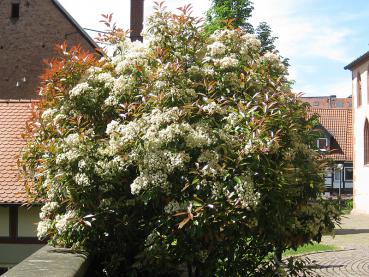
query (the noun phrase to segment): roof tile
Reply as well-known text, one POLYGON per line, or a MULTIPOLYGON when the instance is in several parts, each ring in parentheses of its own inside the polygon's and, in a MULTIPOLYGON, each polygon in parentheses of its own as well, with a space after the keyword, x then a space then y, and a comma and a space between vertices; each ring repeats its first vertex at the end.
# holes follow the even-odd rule
POLYGON ((352 145, 353 141, 352 136, 352 109, 341 109, 327 108, 323 109, 319 108, 310 108, 307 115, 311 116, 314 114, 319 114, 319 121, 322 127, 328 131, 335 139, 339 145, 342 151, 341 153, 330 153, 326 156, 335 160, 344 161, 353 161, 353 149, 352 145))
POLYGON ((27 202, 27 196, 23 182, 20 177, 17 162, 19 156, 22 148, 25 144, 25 142, 21 136, 25 131, 26 122, 31 116, 31 101, 8 101, 0 100, 0 204, 21 203, 27 202))

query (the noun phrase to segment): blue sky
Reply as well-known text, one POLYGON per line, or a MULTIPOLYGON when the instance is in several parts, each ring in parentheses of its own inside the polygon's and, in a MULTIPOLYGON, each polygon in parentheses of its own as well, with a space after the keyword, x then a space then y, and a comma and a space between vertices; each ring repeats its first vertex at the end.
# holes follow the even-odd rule
MULTIPOLYGON (((344 0, 254 0, 254 10, 251 22, 255 25, 262 21, 266 21, 272 28, 274 35, 279 37, 276 44, 282 55, 290 59, 290 77, 295 81, 294 92, 303 92, 306 96, 327 95, 335 94, 339 97, 348 97, 351 93, 351 73, 343 69, 344 66, 362 54, 369 50, 369 1, 365 0, 348 1, 344 0)), ((78 22, 85 28, 102 29, 102 25, 98 23, 101 13, 109 13, 113 12, 118 24, 129 29, 129 6, 130 0, 59 0, 78 22)), ((167 0, 166 4, 171 10, 189 3, 193 4, 196 15, 202 16, 210 5, 210 0, 167 0)), ((152 13, 153 0, 145 0, 145 15, 152 13)))

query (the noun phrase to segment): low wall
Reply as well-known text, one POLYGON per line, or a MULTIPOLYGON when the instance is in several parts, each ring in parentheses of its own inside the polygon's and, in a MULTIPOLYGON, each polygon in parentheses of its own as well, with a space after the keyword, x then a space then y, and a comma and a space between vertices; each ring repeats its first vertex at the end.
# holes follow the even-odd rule
POLYGON ((55 248, 47 245, 43 247, 1 276, 4 277, 51 277, 49 276, 58 277, 81 277, 85 275, 89 265, 89 261, 86 255, 79 253, 75 253, 69 249, 59 248, 55 248))

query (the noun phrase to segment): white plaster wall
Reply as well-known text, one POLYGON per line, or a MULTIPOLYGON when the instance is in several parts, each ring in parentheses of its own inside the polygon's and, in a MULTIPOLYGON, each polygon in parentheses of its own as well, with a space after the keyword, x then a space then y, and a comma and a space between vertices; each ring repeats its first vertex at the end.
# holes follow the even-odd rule
POLYGON ((40 211, 40 207, 19 207, 18 210, 18 237, 37 237, 37 224, 40 220, 39 215, 40 211))
POLYGON ((35 252, 39 249, 45 245, 41 244, 0 244, 0 267, 11 267, 17 264, 35 252))
POLYGON ((369 213, 369 167, 364 165, 364 151, 363 147, 364 143, 364 126, 366 118, 369 118, 369 111, 367 85, 367 71, 369 64, 368 62, 353 70, 353 75, 353 113, 354 124, 353 128, 354 140, 354 145, 353 149, 354 155, 354 208, 353 213, 369 213), (357 73, 360 72, 362 89, 362 105, 358 108, 357 101, 357 73))

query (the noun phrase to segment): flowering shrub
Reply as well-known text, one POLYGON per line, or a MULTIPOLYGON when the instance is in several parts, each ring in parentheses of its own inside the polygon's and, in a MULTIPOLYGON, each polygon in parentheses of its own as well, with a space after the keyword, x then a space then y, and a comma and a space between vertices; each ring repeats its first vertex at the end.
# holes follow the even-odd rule
POLYGON ((174 15, 159 7, 156 13, 149 19, 144 44, 117 39, 114 57, 97 60, 75 48, 72 54, 65 49, 53 68, 44 77, 41 101, 29 126, 28 143, 22 158, 25 174, 35 198, 45 202, 38 227, 38 236, 58 245, 88 250, 96 259, 96 270, 110 276, 135 276, 178 275, 184 264, 199 276, 233 276, 264 275, 280 269, 270 256, 276 249, 294 248, 312 240, 319 241, 323 232, 332 229, 335 213, 318 201, 322 189, 322 163, 315 152, 307 146, 311 136, 312 122, 306 120, 305 108, 291 91, 286 78, 287 71, 277 56, 271 53, 260 55, 260 43, 254 36, 237 29, 218 30, 209 37, 203 33, 198 20, 190 16, 189 8, 185 7, 180 15, 174 15))

